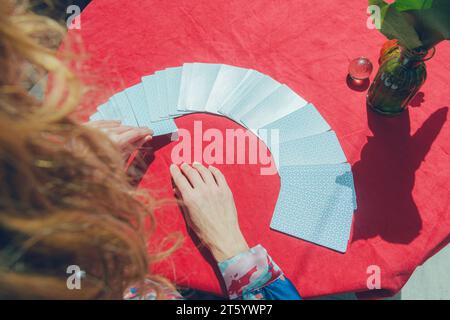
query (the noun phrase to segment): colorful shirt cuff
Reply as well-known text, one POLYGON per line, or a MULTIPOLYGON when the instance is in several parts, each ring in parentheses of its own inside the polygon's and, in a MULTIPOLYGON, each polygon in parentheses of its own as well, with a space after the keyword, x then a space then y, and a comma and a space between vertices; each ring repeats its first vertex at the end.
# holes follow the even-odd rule
MULTIPOLYGON (((251 292, 263 288, 279 278, 282 274, 281 270, 272 260, 265 249, 261 245, 257 245, 249 250, 218 264, 220 270, 224 280, 228 293, 230 299, 235 299, 248 296, 251 292)), ((259 297, 253 297, 257 299, 259 297)))

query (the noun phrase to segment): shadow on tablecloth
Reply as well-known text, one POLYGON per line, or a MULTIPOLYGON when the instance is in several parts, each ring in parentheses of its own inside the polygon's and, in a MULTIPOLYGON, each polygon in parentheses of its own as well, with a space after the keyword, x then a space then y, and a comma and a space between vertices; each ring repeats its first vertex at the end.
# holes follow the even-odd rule
POLYGON ((373 134, 362 149, 361 160, 353 166, 355 185, 358 201, 358 209, 355 214, 353 241, 372 238, 378 235, 386 241, 393 243, 407 244, 414 240, 420 232, 422 227, 422 221, 412 195, 415 182, 415 174, 447 119, 448 107, 443 107, 433 113, 414 134, 410 134, 410 121, 408 109, 400 116, 390 118, 381 116, 371 111, 367 111, 368 124, 373 134))

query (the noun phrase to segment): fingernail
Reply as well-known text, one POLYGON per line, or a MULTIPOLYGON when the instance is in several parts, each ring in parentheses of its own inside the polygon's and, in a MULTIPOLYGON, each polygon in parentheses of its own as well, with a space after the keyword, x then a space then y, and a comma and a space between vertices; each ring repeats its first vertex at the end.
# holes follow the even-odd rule
POLYGON ((146 136, 144 140, 147 141, 148 141, 152 140, 152 136, 146 136))

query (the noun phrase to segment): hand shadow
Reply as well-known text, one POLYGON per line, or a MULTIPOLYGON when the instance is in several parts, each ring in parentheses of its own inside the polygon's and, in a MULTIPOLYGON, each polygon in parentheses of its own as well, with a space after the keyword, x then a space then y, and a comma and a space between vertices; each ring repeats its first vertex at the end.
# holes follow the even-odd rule
POLYGON ((151 141, 147 143, 139 149, 135 157, 130 164, 127 169, 127 174, 131 181, 129 182, 134 186, 138 186, 147 171, 149 165, 154 161, 155 157, 155 152, 171 142, 175 139, 172 134, 168 134, 154 137, 151 141))
POLYGON ((355 214, 353 241, 372 238, 378 235, 388 242, 407 244, 417 237, 422 227, 422 221, 416 205, 412 196, 415 180, 415 172, 421 164, 445 122, 447 117, 448 107, 443 107, 432 114, 417 131, 414 135, 410 135, 410 122, 408 109, 401 115, 391 118, 383 117, 371 111, 367 110, 368 124, 373 134, 362 149, 361 160, 354 165, 352 169, 354 174, 356 193, 358 201, 358 208, 355 214))

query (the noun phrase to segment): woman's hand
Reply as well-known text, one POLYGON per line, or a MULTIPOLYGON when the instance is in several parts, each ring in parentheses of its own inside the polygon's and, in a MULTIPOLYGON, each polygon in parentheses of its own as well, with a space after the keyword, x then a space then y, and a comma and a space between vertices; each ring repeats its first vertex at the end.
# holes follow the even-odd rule
POLYGON ((221 262, 249 249, 249 248, 240 230, 237 217, 237 213, 232 193, 222 173, 216 168, 211 166, 207 168, 198 163, 194 163, 192 167, 187 164, 181 165, 181 169, 175 165, 171 165, 170 170, 173 179, 175 183, 177 196, 181 198, 187 210, 186 215, 187 222, 196 233, 200 239, 209 249, 217 261, 221 262))
POLYGON ((98 129, 105 133, 111 140, 117 144, 119 148, 125 159, 129 158, 133 151, 140 147, 145 143, 152 139, 153 131, 148 128, 138 128, 127 126, 122 125, 120 121, 106 121, 103 120, 99 121, 94 121, 86 123, 87 126, 98 129))

